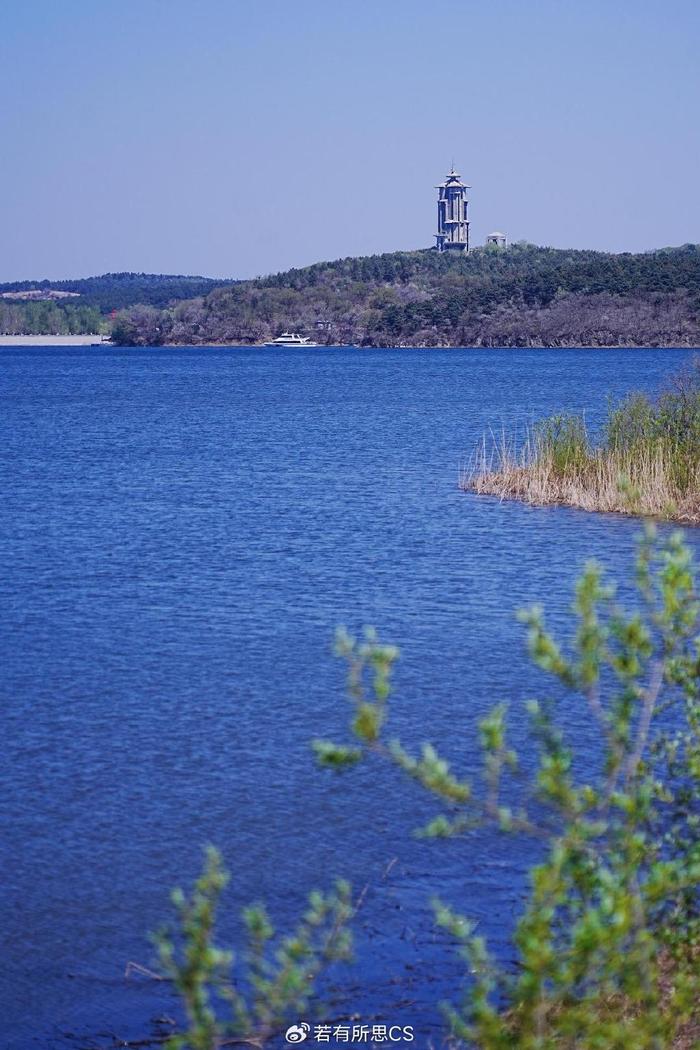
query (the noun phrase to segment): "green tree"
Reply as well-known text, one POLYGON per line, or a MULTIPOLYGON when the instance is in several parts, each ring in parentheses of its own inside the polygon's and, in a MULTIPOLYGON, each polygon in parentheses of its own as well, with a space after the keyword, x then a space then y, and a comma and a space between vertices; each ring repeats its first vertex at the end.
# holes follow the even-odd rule
MULTIPOLYGON (((392 670, 400 653, 370 630, 359 640, 340 630, 335 650, 346 665, 351 717, 347 742, 313 741, 318 764, 338 775, 367 760, 388 763, 435 799, 438 812, 420 833, 436 839, 457 838, 488 823, 508 834, 535 836, 542 856, 530 872, 529 893, 514 934, 515 968, 500 966, 470 921, 441 900, 434 901, 436 922, 451 934, 466 962, 467 976, 463 1001, 445 1007, 453 1035, 465 1045, 490 1050, 662 1050, 699 1045, 700 825, 696 806, 700 784, 700 612, 690 554, 678 532, 659 542, 650 529, 640 543, 635 569, 637 605, 622 605, 598 564, 589 563, 575 587, 573 636, 565 647, 548 631, 541 606, 522 612, 531 660, 548 677, 583 704, 599 733, 600 755, 578 756, 561 723, 559 702, 547 698, 526 704, 536 756, 534 782, 524 784, 522 770, 529 767, 507 741, 507 706, 499 703, 476 726, 483 756, 483 776, 474 780, 456 774, 434 744, 425 742, 417 751, 388 736, 392 670)), ((348 888, 341 884, 331 896, 314 895, 297 931, 269 958, 273 933, 264 908, 247 911, 247 972, 235 986, 226 979, 232 957, 214 947, 214 910, 225 879, 217 853, 209 852, 205 871, 190 897, 175 893, 183 941, 179 954, 171 937, 160 939, 162 965, 173 977, 187 1009, 189 1028, 172 1046, 214 1050, 227 1030, 253 1034, 260 1046, 312 992, 313 982, 326 961, 348 955, 347 925, 353 913, 348 888), (213 1002, 216 995, 233 1009, 233 1020, 223 1027, 213 1002)))
POLYGON ((597 775, 595 762, 574 763, 574 747, 558 723, 555 701, 532 702, 527 706, 539 759, 530 803, 514 810, 502 801, 504 783, 519 775, 520 758, 507 744, 505 706, 498 706, 478 725, 485 764, 481 785, 458 777, 430 743, 413 756, 396 740, 385 741, 390 674, 397 650, 380 644, 372 631, 360 642, 341 632, 336 649, 348 666, 348 689, 353 704, 352 745, 317 741, 314 745, 320 764, 340 771, 369 756, 393 762, 446 807, 422 832, 435 837, 456 836, 485 821, 494 822, 505 832, 529 833, 543 840, 545 857, 530 873, 530 895, 514 936, 518 960, 515 974, 499 967, 469 921, 438 900, 435 905, 437 921, 458 940, 472 978, 463 1004, 447 1009, 453 1031, 470 1045, 492 1050, 515 1046, 524 1050, 669 1047, 693 1024, 700 983, 696 963, 700 874, 700 829, 694 800, 700 787, 700 736, 698 607, 690 554, 678 532, 658 546, 650 529, 640 545, 636 568, 639 608, 626 612, 598 565, 591 563, 577 583, 575 601, 576 631, 567 652, 547 630, 541 607, 522 613, 533 663, 581 699, 599 729, 602 753, 597 775), (671 709, 676 717, 673 733, 664 726, 671 709))

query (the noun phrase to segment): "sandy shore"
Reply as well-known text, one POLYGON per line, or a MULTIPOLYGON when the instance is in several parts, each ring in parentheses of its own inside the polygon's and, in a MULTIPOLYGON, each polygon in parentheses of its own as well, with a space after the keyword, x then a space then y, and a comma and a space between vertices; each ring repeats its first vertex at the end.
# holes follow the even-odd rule
POLYGON ((51 346, 60 347, 67 346, 98 345, 102 343, 102 337, 98 334, 86 335, 0 335, 0 346, 51 346))

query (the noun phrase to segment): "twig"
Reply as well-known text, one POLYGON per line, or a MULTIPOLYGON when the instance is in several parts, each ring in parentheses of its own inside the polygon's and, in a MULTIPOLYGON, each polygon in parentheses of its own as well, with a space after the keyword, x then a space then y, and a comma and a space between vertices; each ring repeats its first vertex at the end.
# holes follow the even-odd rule
POLYGON ((385 881, 398 860, 398 857, 394 856, 389 862, 386 867, 382 875, 382 881, 385 881))
POLYGON ((128 979, 135 973, 160 982, 170 981, 171 978, 157 973, 138 963, 130 960, 126 965, 124 976, 128 979))
POLYGON ((633 776, 639 763, 642 758, 648 737, 654 709, 664 678, 665 665, 663 660, 657 660, 653 669, 651 679, 645 693, 643 705, 637 730, 636 744, 625 765, 624 775, 627 780, 633 776))

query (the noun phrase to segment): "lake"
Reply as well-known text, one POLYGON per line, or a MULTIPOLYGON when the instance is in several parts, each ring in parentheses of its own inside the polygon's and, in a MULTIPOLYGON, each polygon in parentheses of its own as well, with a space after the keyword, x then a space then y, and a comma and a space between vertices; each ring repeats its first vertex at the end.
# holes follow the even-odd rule
MULTIPOLYGON (((438 810, 394 771, 371 762, 339 778, 315 769, 308 742, 315 736, 342 737, 348 718, 342 668, 331 652, 335 627, 376 625, 382 637, 401 646, 389 727, 408 745, 439 741, 460 772, 478 768, 475 722, 495 701, 510 700, 513 740, 526 740, 522 702, 547 686, 527 661, 514 609, 543 598, 555 623, 566 624, 574 574, 591 555, 623 576, 630 568, 639 521, 557 508, 538 509, 459 492, 458 473, 487 428, 519 434, 530 420, 559 410, 583 410, 595 429, 607 402, 634 389, 652 391, 693 356, 681 350, 580 350, 128 349, 1 349, 0 484, 2 669, 0 858, 2 870, 0 1013, 7 1050, 101 1047, 161 1030, 154 1019, 177 1010, 165 985, 123 976, 127 962, 154 964, 148 933, 170 918, 168 891, 198 873, 203 843, 217 843, 233 876, 222 907, 221 943, 234 943, 241 905, 262 898, 282 928, 294 921, 309 890, 344 874, 366 895, 357 922, 357 964, 334 977, 341 986, 327 1017, 354 1014, 440 1033, 439 1000, 459 992, 460 968, 449 943, 432 928, 429 899, 437 893, 476 919, 504 961, 510 959, 506 936, 522 902, 523 874, 533 848, 484 831, 463 842, 415 842, 410 832, 438 810)), ((586 713, 569 704, 566 725, 583 743, 592 736, 586 713)))

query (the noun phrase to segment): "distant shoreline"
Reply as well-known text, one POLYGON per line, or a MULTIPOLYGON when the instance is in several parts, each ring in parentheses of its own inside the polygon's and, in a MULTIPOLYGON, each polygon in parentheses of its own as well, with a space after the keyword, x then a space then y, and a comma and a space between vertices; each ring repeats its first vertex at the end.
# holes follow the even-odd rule
MULTIPOLYGON (((153 349, 162 350, 182 348, 205 350, 209 348, 261 349, 266 347, 280 351, 284 348, 271 348, 265 343, 243 343, 221 342, 194 343, 174 342, 146 345, 126 345, 112 343, 109 339, 98 334, 82 335, 0 335, 0 348, 41 346, 58 348, 76 346, 99 346, 117 349, 123 348, 144 350, 153 349)), ((563 343, 555 346, 540 344, 525 346, 506 345, 502 346, 465 345, 461 346, 438 345, 368 346, 353 346, 358 350, 457 350, 461 349, 478 350, 565 350, 569 349, 586 350, 626 350, 633 351, 656 350, 692 350, 700 352, 700 345, 680 344, 655 345, 623 344, 585 344, 563 343)), ((336 349, 345 349, 349 347, 331 344, 314 347, 320 351, 336 349)))
MULTIPOLYGON (((621 350, 637 351, 656 350, 679 350, 700 352, 700 345, 675 345, 589 344, 585 345, 572 343, 554 346, 540 344, 525 346, 444 345, 407 345, 399 347, 388 345, 359 346, 355 345, 320 345, 311 349, 320 351, 338 349, 352 349, 361 351, 382 350, 464 350, 491 351, 506 350, 510 351, 527 350, 621 350)), ((282 353, 289 348, 271 347, 267 343, 243 344, 210 342, 212 343, 172 343, 133 347, 137 349, 168 349, 185 348, 206 350, 208 348, 258 349, 268 348, 282 353)), ((119 344, 104 343, 116 348, 119 344)))
POLYGON ((87 335, 0 335, 0 346, 54 346, 58 347, 94 345, 108 345, 100 334, 91 334, 87 335))

